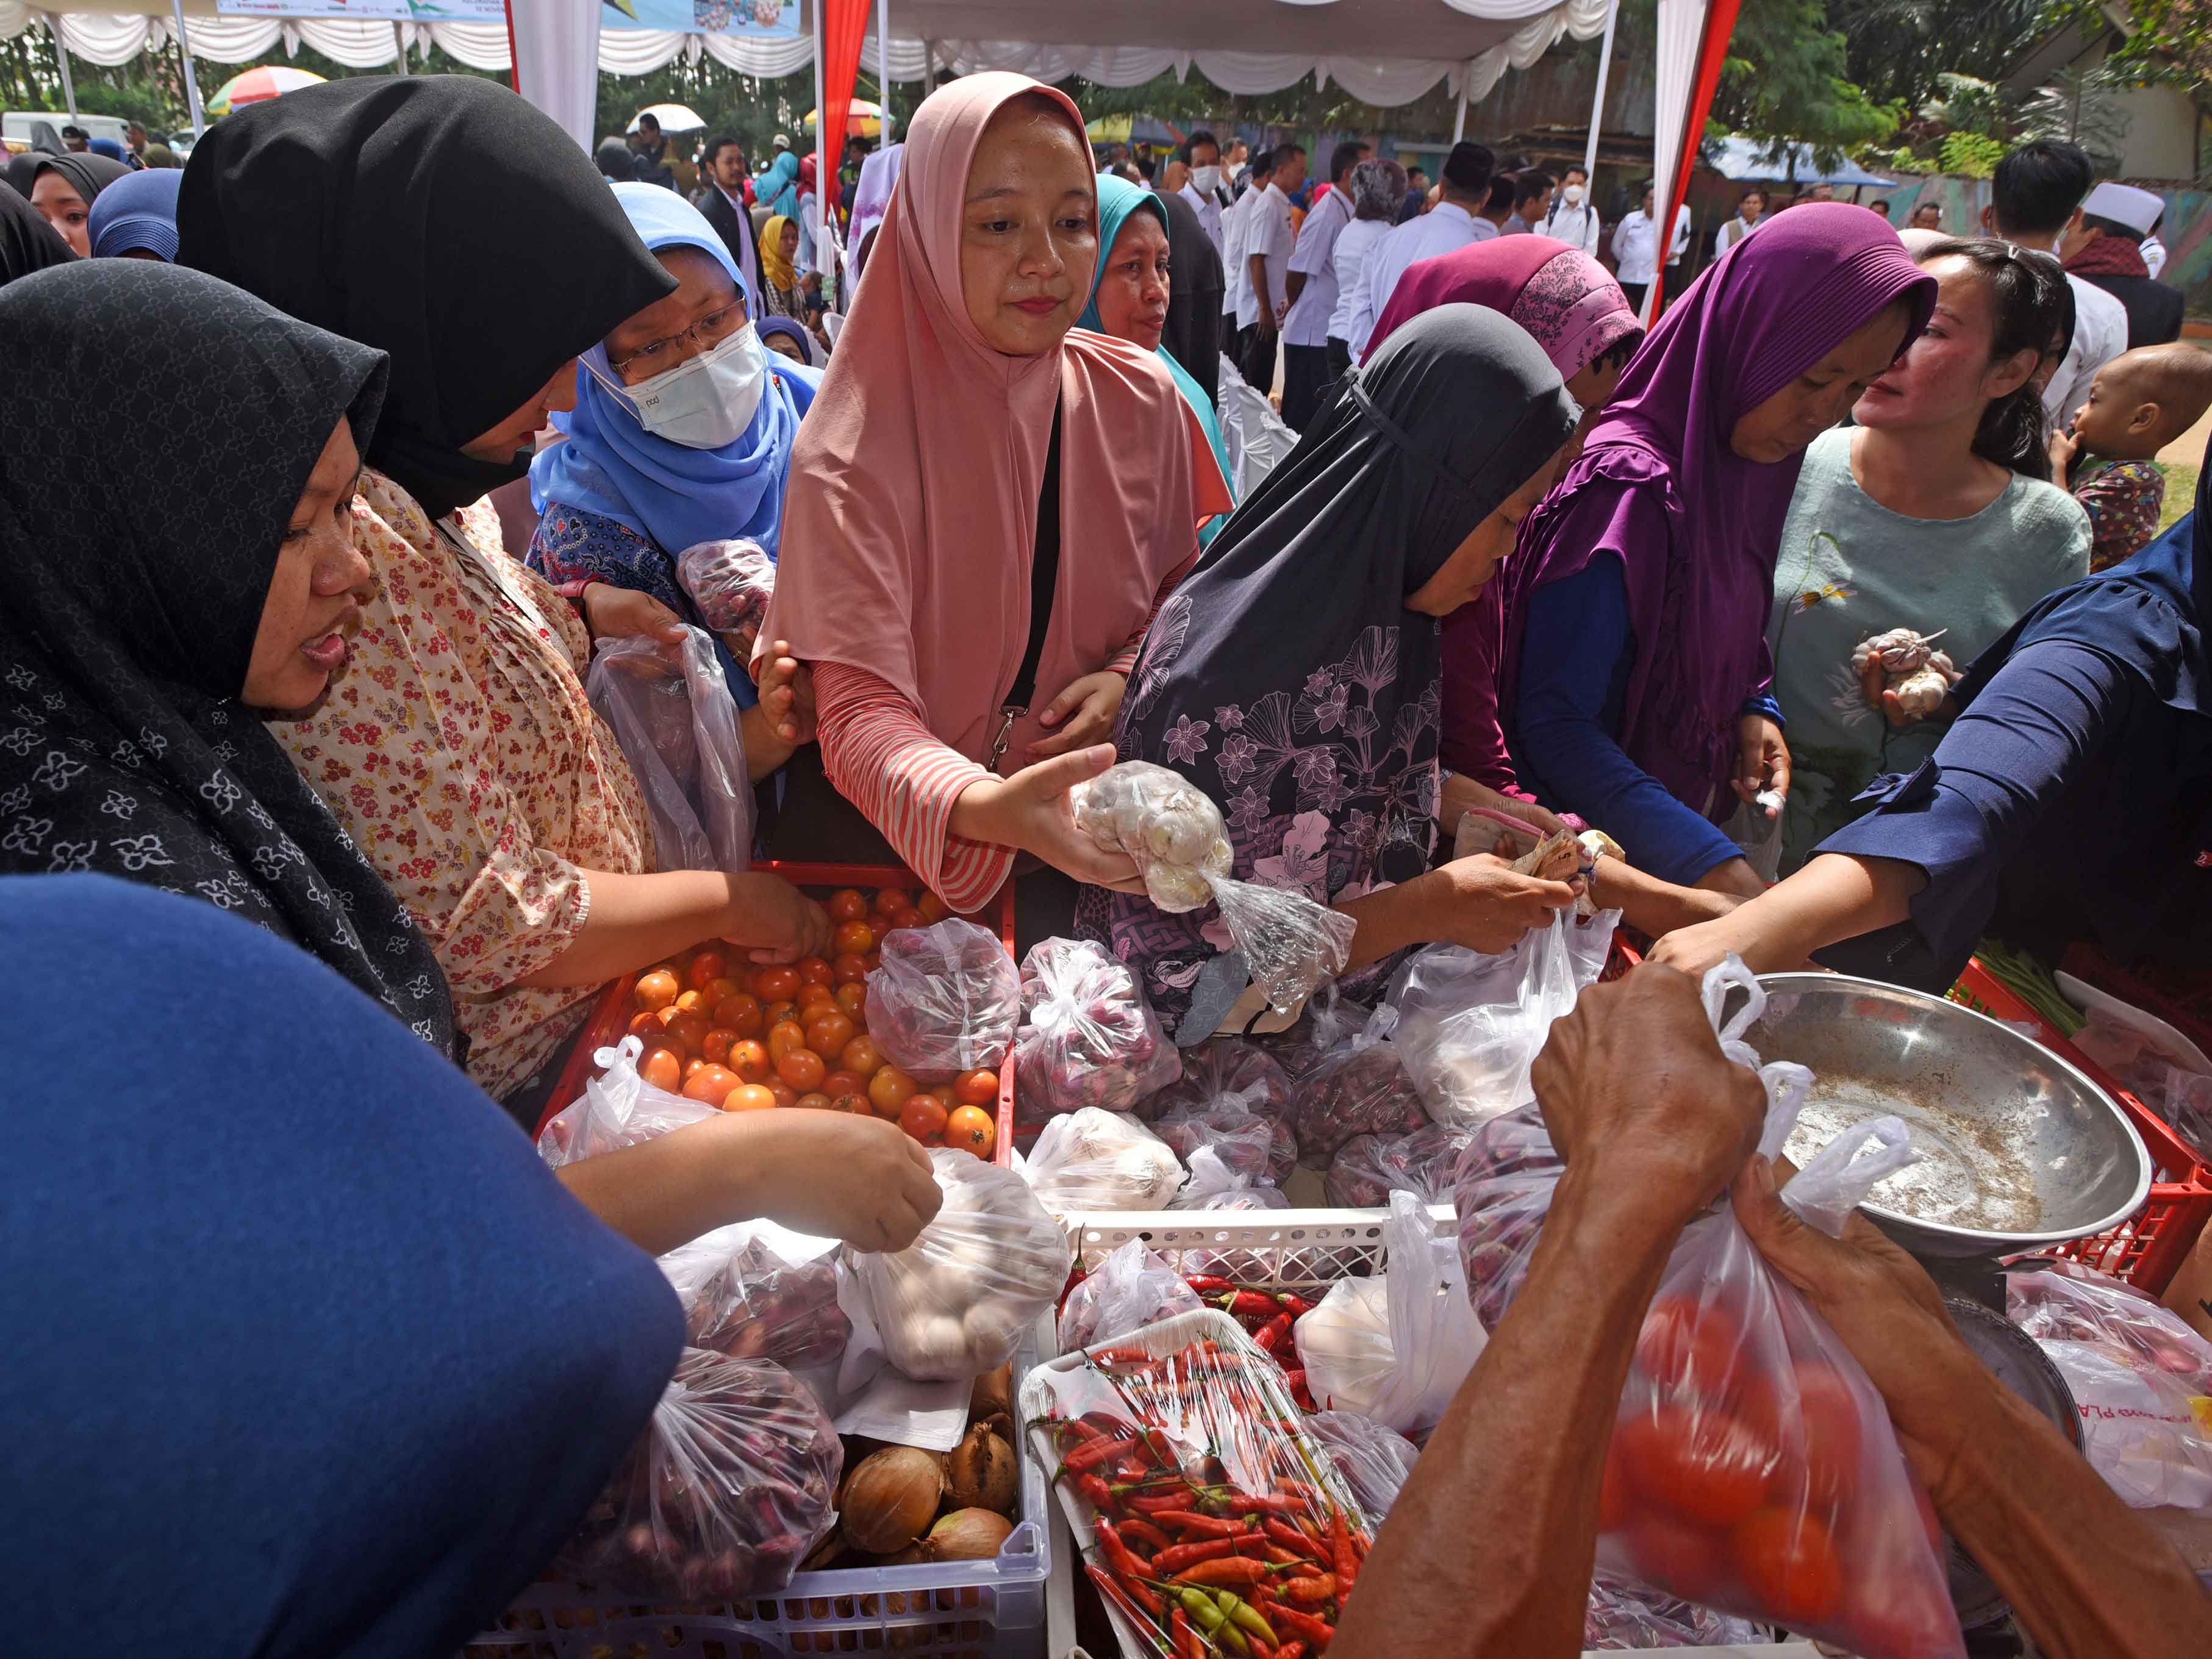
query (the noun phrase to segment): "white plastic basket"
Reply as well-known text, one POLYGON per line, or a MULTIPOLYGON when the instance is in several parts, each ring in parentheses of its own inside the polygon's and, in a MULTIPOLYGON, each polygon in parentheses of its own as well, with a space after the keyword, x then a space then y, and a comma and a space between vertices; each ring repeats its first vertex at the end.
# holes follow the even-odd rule
MULTIPOLYGON (((917 1659, 1036 1659, 1044 1641, 1046 1586, 1052 1571, 1051 1504, 1046 1473, 1024 1447, 1017 1524, 994 1560, 800 1572, 781 1594, 720 1603, 654 1606, 610 1601, 591 1585, 535 1583, 511 1606, 498 1628, 474 1638, 463 1651, 466 1659, 799 1659, 799 1656, 896 1652, 917 1659)), ((1036 1363, 1052 1327, 1049 1313, 1014 1361, 1017 1389, 1036 1363)))

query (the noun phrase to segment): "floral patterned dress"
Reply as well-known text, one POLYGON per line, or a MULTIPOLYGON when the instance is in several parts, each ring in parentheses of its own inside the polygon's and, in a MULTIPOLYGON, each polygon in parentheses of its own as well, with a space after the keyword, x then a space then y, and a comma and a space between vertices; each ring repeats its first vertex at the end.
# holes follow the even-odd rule
POLYGON ((271 723, 275 733, 428 938, 452 986, 459 1025, 471 1039, 468 1073, 495 1098, 513 1090, 581 1024, 600 987, 536 988, 518 983, 560 957, 582 928, 591 901, 586 868, 638 874, 653 867, 649 818, 635 776, 585 696, 591 640, 568 605, 538 575, 506 556, 493 522, 470 509, 434 526, 417 503, 389 478, 367 471, 355 502, 356 533, 379 581, 345 667, 312 719, 271 723))

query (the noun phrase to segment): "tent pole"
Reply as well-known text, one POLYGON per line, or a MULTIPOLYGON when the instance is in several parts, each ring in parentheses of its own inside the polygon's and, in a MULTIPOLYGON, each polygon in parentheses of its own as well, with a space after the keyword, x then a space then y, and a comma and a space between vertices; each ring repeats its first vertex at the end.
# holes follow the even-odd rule
POLYGON ((878 0, 878 63, 879 97, 882 116, 879 134, 879 147, 887 148, 893 141, 893 128, 890 110, 890 79, 888 25, 888 0, 878 0))
POLYGON ((817 168, 815 209, 814 259, 817 273, 823 277, 823 298, 826 304, 830 285, 825 268, 830 258, 827 227, 827 186, 836 177, 827 156, 826 100, 823 55, 823 0, 815 0, 811 9, 814 31, 813 58, 817 168))
POLYGON ((1456 99, 1453 137, 1454 146, 1463 140, 1467 111, 1467 65, 1462 64, 1460 86, 1456 99))
POLYGON ((73 85, 73 80, 68 61, 68 51, 62 37, 60 20, 53 12, 42 13, 53 42, 68 113, 73 123, 79 114, 73 85))
POLYGON ((1593 207, 1595 202, 1595 171, 1619 8, 1619 0, 1610 0, 1602 39, 1583 167, 1586 177, 1590 182, 1590 198, 1593 207))
POLYGON ((404 75, 410 73, 407 55, 405 37, 403 25, 396 20, 392 24, 395 46, 395 58, 398 73, 404 75))
POLYGON ((187 38, 182 0, 172 0, 179 52, 187 91, 189 106, 196 139, 204 134, 205 118, 187 38))

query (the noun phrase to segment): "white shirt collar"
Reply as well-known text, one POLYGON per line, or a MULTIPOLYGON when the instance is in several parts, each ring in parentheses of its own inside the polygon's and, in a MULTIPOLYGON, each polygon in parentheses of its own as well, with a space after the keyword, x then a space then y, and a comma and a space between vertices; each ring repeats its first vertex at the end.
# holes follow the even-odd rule
POLYGON ((1417 216, 1415 220, 1408 222, 1418 223, 1423 216, 1434 219, 1447 216, 1455 216, 1458 221, 1471 225, 1474 216, 1460 204, 1440 200, 1425 216, 1417 216))

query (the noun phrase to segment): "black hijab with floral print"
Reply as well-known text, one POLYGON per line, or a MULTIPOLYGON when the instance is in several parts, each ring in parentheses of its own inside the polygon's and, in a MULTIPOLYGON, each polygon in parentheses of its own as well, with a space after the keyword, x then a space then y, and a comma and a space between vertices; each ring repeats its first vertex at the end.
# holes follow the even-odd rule
POLYGON ((205 901, 260 923, 320 958, 447 1054, 455 1046, 450 994, 428 945, 260 720, 239 702, 284 531, 336 422, 343 416, 366 449, 386 379, 385 355, 286 316, 237 289, 196 272, 146 261, 80 261, 22 278, 0 293, 0 873, 104 872, 205 901), (109 465, 115 410, 128 407, 146 434, 126 467, 109 465))

